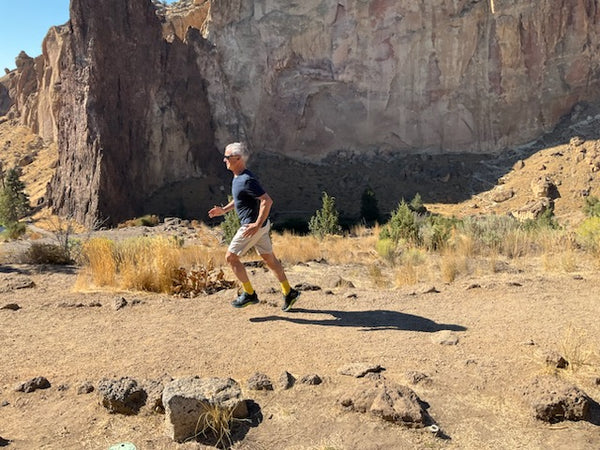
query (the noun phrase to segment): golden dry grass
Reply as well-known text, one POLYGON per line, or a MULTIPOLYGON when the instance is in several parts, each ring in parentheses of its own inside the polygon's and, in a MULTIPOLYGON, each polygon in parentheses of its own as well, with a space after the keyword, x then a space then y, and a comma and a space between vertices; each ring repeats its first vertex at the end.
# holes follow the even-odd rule
POLYGON ((583 330, 575 328, 571 323, 566 329, 560 344, 560 349, 561 355, 569 362, 568 369, 571 371, 577 371, 586 366, 590 366, 595 353, 595 352, 589 342, 589 338, 583 330))

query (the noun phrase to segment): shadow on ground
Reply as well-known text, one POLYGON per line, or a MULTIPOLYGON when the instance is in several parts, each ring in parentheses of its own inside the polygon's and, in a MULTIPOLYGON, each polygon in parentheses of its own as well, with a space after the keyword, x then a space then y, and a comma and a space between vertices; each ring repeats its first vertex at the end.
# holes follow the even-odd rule
POLYGON ((250 322, 264 322, 281 320, 304 325, 312 325, 360 328, 364 331, 396 330, 424 332, 436 332, 444 330, 459 331, 466 331, 464 326, 453 324, 439 324, 432 320, 420 316, 393 311, 385 310, 354 311, 322 310, 300 309, 289 311, 293 313, 299 313, 320 315, 324 318, 300 318, 288 313, 284 316, 251 317, 250 322))

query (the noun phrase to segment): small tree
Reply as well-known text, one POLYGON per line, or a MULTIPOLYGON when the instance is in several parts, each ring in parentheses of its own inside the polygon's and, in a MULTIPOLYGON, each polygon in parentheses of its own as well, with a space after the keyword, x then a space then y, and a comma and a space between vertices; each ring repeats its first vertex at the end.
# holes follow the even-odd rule
POLYGON ((419 225, 417 219, 416 214, 404 200, 402 200, 397 209, 392 214, 390 219, 380 233, 380 239, 389 239, 395 243, 399 243, 402 239, 413 244, 419 244, 419 225))
POLYGON ((341 234, 341 227, 339 223, 339 214, 335 207, 335 198, 329 195, 325 192, 323 192, 322 201, 322 209, 317 211, 313 217, 312 216, 309 222, 309 230, 311 234, 321 238, 329 234, 341 234))
MULTIPOLYGON (((237 231, 241 225, 239 218, 234 209, 224 215, 224 220, 221 224, 221 228, 224 234, 224 240, 227 244, 231 243, 231 242, 237 231)), ((231 201, 232 197, 230 195, 227 200, 231 201)))
POLYGON ((17 223, 19 219, 26 215, 30 211, 29 197, 24 191, 25 185, 20 179, 21 173, 18 168, 12 168, 7 172, 3 178, 3 185, 0 189, 0 222, 8 228, 17 223))
POLYGON ((361 207, 360 211, 361 217, 367 224, 372 224, 379 221, 380 217, 380 213, 377 200, 375 196, 375 192, 368 186, 363 192, 361 199, 361 207))

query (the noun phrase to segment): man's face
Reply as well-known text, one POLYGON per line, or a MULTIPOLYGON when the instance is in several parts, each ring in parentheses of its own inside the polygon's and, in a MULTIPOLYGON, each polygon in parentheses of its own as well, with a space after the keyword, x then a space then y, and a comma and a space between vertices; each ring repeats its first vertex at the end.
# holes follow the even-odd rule
POLYGON ((229 151, 226 150, 223 159, 225 163, 228 170, 233 171, 234 171, 236 167, 240 164, 241 156, 239 155, 231 155, 229 151))

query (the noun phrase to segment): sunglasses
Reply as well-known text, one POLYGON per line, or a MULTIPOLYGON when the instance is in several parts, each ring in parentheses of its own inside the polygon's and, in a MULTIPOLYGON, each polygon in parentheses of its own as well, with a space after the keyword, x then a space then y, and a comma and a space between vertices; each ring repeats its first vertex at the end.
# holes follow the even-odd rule
POLYGON ((239 157, 239 155, 224 155, 223 157, 228 160, 233 157, 239 157))

